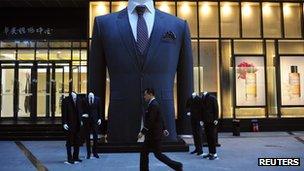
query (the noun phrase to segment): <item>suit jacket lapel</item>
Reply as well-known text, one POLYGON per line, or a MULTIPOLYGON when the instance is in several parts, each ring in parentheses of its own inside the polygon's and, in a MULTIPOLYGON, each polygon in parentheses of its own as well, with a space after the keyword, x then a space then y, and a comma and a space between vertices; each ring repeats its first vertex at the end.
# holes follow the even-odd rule
POLYGON ((136 46, 135 41, 131 28, 128 17, 127 8, 125 8, 119 13, 117 21, 118 28, 120 33, 120 37, 121 37, 125 46, 129 53, 130 57, 134 58, 132 59, 131 59, 136 67, 137 68, 140 70, 140 63, 139 58, 136 52, 136 46))
POLYGON ((148 50, 146 59, 144 63, 143 70, 145 70, 150 62, 152 61, 152 59, 156 54, 158 50, 162 36, 163 30, 163 25, 165 24, 163 21, 163 17, 162 13, 158 10, 156 8, 155 13, 155 19, 152 31, 150 38, 150 46, 148 50))

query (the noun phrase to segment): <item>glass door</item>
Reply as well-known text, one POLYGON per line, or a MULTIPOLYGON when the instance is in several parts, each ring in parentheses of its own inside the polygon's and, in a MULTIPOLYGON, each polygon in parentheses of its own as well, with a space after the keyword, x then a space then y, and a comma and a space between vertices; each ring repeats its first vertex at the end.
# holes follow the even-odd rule
POLYGON ((53 85, 54 94, 52 96, 52 104, 54 104, 54 109, 55 117, 61 117, 61 109, 62 99, 66 96, 67 96, 69 92, 70 82, 71 84, 69 77, 69 63, 56 63, 54 66, 53 70, 54 72, 52 78, 54 81, 52 85, 53 85))
POLYGON ((51 102, 51 76, 50 78, 51 72, 51 66, 47 63, 39 63, 37 67, 37 117, 48 117, 50 116, 51 102))
POLYGON ((32 64, 19 64, 18 75, 18 86, 19 90, 18 107, 18 117, 30 117, 31 115, 31 101, 32 97, 31 80, 31 70, 32 64))
POLYGON ((14 107, 14 80, 15 82, 14 77, 15 72, 14 67, 16 65, 12 64, 1 64, 0 74, 1 78, 0 96, 0 100, 1 106, 0 104, 1 112, 1 117, 14 117, 14 111, 13 113, 14 107))

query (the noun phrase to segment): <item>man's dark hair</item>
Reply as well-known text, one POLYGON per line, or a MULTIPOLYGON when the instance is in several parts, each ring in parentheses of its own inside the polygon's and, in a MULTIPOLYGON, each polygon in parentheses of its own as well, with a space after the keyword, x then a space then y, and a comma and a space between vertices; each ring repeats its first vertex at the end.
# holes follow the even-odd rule
POLYGON ((144 91, 145 93, 155 96, 155 93, 153 88, 146 88, 144 91))

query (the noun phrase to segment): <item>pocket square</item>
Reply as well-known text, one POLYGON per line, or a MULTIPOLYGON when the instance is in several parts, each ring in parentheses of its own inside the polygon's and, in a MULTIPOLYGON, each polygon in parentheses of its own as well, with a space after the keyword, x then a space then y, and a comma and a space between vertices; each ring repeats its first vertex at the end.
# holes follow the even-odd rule
POLYGON ((165 40, 170 40, 168 41, 172 40, 171 41, 176 39, 176 34, 175 36, 174 32, 170 31, 168 31, 161 37, 165 40))

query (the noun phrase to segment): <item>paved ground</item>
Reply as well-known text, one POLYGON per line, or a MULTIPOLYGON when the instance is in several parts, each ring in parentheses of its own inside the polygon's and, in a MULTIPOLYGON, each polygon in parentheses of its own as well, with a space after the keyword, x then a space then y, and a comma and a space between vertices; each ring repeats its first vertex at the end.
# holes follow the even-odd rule
MULTIPOLYGON (((283 170, 295 170, 304 171, 304 132, 266 132, 262 133, 241 133, 241 137, 232 137, 230 133, 219 133, 219 143, 222 145, 218 149, 219 160, 212 161, 185 153, 166 153, 170 158, 183 162, 185 171, 237 171, 266 170, 280 171, 283 170), (257 159, 261 157, 299 157, 301 161, 301 167, 261 167, 257 166, 257 159)), ((23 147, 31 152, 36 159, 40 161, 41 166, 51 170, 66 171, 70 170, 81 171, 87 170, 92 171, 96 170, 109 171, 134 171, 139 170, 139 153, 133 153, 100 154, 100 159, 85 160, 85 148, 81 148, 81 152, 80 156, 84 161, 80 164, 68 165, 64 163, 66 155, 63 141, 23 141, 19 144, 11 141, 0 141, 0 171, 18 171, 37 170, 19 147, 23 147)), ((171 169, 161 163, 151 154, 150 157, 150 170, 154 171, 166 171, 171 169)), ((191 151, 193 148, 192 139, 185 139, 190 144, 191 151)), ((207 151, 207 147, 203 150, 207 151)))

